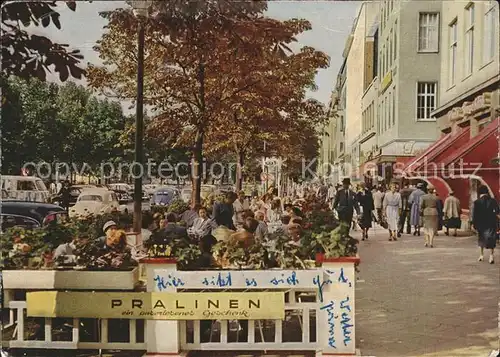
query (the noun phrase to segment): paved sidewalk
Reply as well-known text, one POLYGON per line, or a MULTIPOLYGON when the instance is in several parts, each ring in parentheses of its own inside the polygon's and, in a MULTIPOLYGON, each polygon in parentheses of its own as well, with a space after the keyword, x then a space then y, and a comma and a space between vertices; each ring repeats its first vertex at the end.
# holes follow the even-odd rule
MULTIPOLYGON (((477 262, 478 250, 475 237, 448 237, 441 233, 435 240, 435 248, 424 248, 423 237, 404 235, 396 242, 388 242, 388 232, 379 227, 370 230, 370 240, 360 242, 360 253, 361 259, 359 279, 356 290, 356 339, 363 356, 387 357, 391 356, 460 357, 484 357, 499 346, 500 248, 496 253, 496 263, 477 262)), ((354 236, 358 238, 359 233, 354 231, 354 236)), ((485 254, 486 261, 490 255, 485 254)))

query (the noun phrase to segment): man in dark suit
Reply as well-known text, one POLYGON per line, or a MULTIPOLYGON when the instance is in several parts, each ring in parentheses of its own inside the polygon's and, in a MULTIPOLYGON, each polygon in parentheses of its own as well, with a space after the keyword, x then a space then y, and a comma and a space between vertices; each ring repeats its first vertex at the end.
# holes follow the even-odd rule
POLYGON ((398 237, 402 237, 401 236, 404 230, 404 226, 406 221, 406 233, 411 234, 410 214, 411 206, 409 202, 409 198, 412 191, 409 187, 408 181, 405 181, 404 188, 400 190, 401 199, 402 203, 402 207, 401 214, 399 218, 399 222, 398 237))
POLYGON ((338 213, 339 221, 347 225, 349 232, 351 225, 354 211, 355 209, 358 216, 360 213, 359 204, 358 204, 355 192, 350 189, 350 178, 344 178, 342 182, 342 188, 338 190, 335 196, 333 207, 338 213))
POLYGON ((233 220, 234 211, 233 204, 237 198, 236 193, 232 192, 227 192, 225 196, 225 200, 222 202, 217 202, 214 204, 212 218, 219 226, 224 226, 232 230, 236 230, 234 225, 233 220))

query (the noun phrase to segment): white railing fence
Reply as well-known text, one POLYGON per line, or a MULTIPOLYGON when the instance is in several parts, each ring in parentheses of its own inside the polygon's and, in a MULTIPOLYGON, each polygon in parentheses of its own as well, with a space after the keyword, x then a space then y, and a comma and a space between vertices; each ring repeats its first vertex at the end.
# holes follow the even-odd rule
MULTIPOLYGON (((317 348, 318 315, 317 311, 319 307, 315 290, 291 289, 286 290, 278 289, 267 289, 263 290, 252 290, 252 292, 283 291, 285 295, 285 320, 208 320, 180 321, 180 344, 181 350, 307 350, 316 350, 317 348)), ((215 290, 203 290, 199 293, 213 292, 215 290)), ((225 288, 225 292, 231 292, 225 288)), ((192 292, 194 290, 183 290, 192 292)))
POLYGON ((144 320, 89 319, 81 319, 75 318, 71 319, 57 318, 34 318, 26 316, 26 301, 10 301, 8 305, 9 309, 9 323, 4 325, 3 338, 3 347, 26 349, 83 349, 95 350, 99 349, 112 350, 146 350, 145 333, 145 325, 144 320), (123 332, 128 330, 128 334, 123 332))
MULTIPOLYGON (((324 262, 322 268, 311 270, 225 271, 177 271, 175 262, 164 259, 149 259, 145 264, 148 292, 195 292, 202 294, 221 292, 280 292, 284 294, 285 317, 281 320, 190 320, 186 321, 164 320, 78 318, 27 317, 27 306, 24 296, 26 291, 43 290, 69 290, 132 291, 129 285, 116 289, 100 284, 100 288, 84 287, 67 289, 64 284, 75 284, 67 279, 62 286, 55 287, 53 280, 46 286, 40 286, 40 275, 32 284, 23 282, 24 291, 15 280, 4 279, 4 288, 8 297, 4 304, 9 310, 3 330, 3 347, 22 349, 143 350, 152 353, 175 355, 181 351, 203 350, 222 351, 262 350, 319 351, 325 355, 355 355, 354 288, 355 277, 354 260, 342 258, 332 262, 324 262)), ((22 272, 17 271, 15 276, 21 278, 22 272)), ((116 284, 124 284, 118 279, 116 284)), ((113 282, 107 280, 107 286, 113 282)))

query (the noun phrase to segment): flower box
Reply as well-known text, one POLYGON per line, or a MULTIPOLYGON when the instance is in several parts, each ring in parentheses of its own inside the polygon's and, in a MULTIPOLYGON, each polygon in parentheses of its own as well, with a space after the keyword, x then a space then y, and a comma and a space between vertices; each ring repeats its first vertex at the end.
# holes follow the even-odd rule
POLYGON ((137 267, 132 270, 118 271, 96 271, 74 270, 7 270, 3 271, 3 285, 4 289, 17 289, 28 290, 37 289, 50 290, 54 289, 59 290, 65 289, 72 290, 133 290, 139 281, 139 271, 137 267))

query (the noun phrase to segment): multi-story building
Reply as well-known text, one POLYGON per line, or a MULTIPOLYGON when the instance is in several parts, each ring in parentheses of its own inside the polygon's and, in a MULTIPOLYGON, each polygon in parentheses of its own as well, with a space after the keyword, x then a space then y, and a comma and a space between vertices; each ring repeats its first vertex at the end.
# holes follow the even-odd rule
POLYGON ((368 32, 366 38, 364 60, 365 64, 364 69, 364 74, 363 93, 361 102, 362 108, 362 133, 359 141, 360 145, 360 170, 362 174, 373 179, 378 176, 378 172, 377 165, 364 165, 372 156, 377 147, 376 127, 377 123, 378 107, 379 80, 378 73, 378 19, 377 17, 368 32))
POLYGON ((362 108, 361 104, 363 95, 366 72, 365 67, 365 60, 368 44, 366 40, 367 35, 370 31, 380 6, 380 2, 364 2, 361 6, 357 17, 354 22, 351 33, 347 41, 343 55, 346 60, 347 74, 348 82, 347 80, 346 94, 347 98, 345 111, 346 111, 345 143, 346 147, 346 163, 349 163, 351 176, 358 176, 357 170, 359 166, 360 152, 360 139, 362 135, 362 108))
POLYGON ((333 166, 333 161, 336 149, 335 144, 336 144, 335 137, 337 122, 337 110, 339 101, 338 94, 335 90, 331 96, 327 112, 327 123, 320 129, 323 133, 320 139, 320 151, 319 160, 317 168, 317 174, 321 177, 326 177, 331 175, 333 166))
POLYGON ((497 1, 443 1, 440 24, 441 52, 441 72, 438 89, 437 106, 431 110, 431 116, 436 117, 438 130, 443 135, 440 140, 410 164, 407 171, 427 177, 445 196, 452 189, 462 202, 462 207, 467 207, 477 196, 477 184, 487 185, 492 195, 499 197, 498 161, 500 124, 499 114, 500 110, 499 6, 497 1))
MULTIPOLYGON (((375 34, 378 53, 376 74, 378 78, 373 80, 372 87, 364 94, 372 97, 378 84, 378 95, 375 112, 376 147, 366 156, 369 164, 364 166, 377 167, 378 175, 389 181, 393 176, 393 170, 406 162, 433 143, 437 137, 436 120, 432 113, 436 109, 439 92, 440 70, 440 54, 442 50, 440 43, 439 28, 441 12, 441 1, 400 1, 386 0, 381 2, 378 20, 378 27, 375 34)), ((366 105, 376 102, 366 98, 366 105)))
POLYGON ((328 177, 331 183, 338 183, 344 175, 345 147, 345 114, 347 89, 346 85, 347 81, 346 63, 345 59, 338 73, 334 90, 329 105, 329 125, 322 130, 328 130, 328 135, 324 135, 321 139, 321 145, 320 160, 318 170, 319 174, 328 177), (326 158, 328 149, 331 156, 326 158), (325 165, 328 161, 329 165, 325 165))

